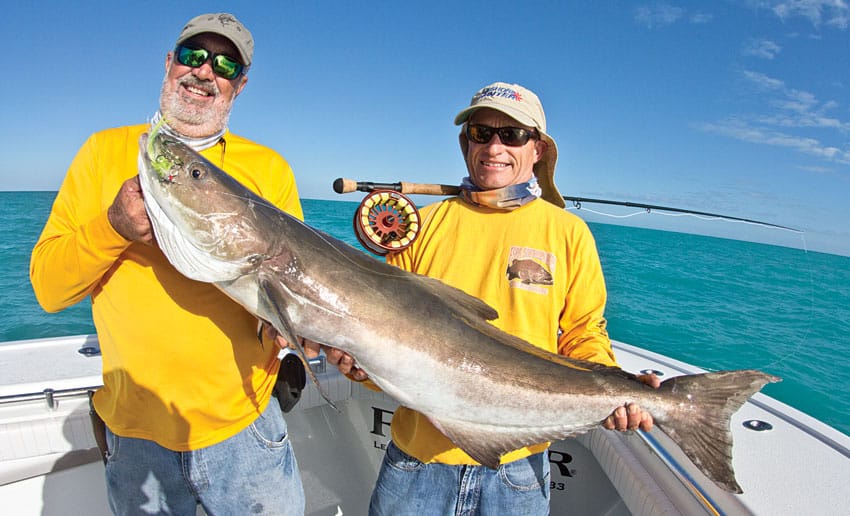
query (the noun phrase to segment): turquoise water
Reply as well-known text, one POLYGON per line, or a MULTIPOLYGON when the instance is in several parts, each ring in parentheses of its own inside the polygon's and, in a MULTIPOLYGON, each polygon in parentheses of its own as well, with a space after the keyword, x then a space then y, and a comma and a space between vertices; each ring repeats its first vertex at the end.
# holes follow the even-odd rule
MULTIPOLYGON (((850 434, 850 350, 850 258, 787 248, 711 237, 606 224, 592 223, 607 281, 610 302, 606 313, 612 338, 643 347, 707 369, 757 368, 782 377, 785 381, 765 387, 764 392, 850 434)), ((49 212, 55 192, 0 192, 0 292, 0 342, 94 332, 87 301, 57 314, 47 314, 37 305, 28 278, 29 255, 49 212)), ((356 202, 304 200, 306 222, 350 243, 356 244, 350 224, 356 202)))

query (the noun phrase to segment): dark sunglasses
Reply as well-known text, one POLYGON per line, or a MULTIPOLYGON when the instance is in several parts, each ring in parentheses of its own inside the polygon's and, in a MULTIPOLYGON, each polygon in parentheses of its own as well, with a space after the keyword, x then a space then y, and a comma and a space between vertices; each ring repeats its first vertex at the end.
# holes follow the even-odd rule
POLYGON ((180 64, 194 68, 198 68, 211 59, 213 72, 220 77, 228 80, 232 80, 239 76, 244 70, 244 66, 234 59, 226 55, 220 54, 215 54, 203 48, 193 48, 180 45, 175 48, 175 58, 180 64))
POLYGON ((466 137, 471 141, 478 144, 486 144, 490 142, 494 134, 497 134, 502 144, 509 146, 522 146, 526 144, 529 139, 538 139, 539 137, 536 131, 513 127, 501 127, 497 128, 484 125, 474 124, 467 124, 466 129, 466 137))

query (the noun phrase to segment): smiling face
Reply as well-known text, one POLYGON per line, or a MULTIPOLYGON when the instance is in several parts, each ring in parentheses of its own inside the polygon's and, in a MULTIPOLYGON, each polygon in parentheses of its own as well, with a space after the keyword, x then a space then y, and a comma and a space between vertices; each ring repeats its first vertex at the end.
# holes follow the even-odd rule
MULTIPOLYGON (((166 60, 166 74, 162 85, 160 101, 160 110, 170 127, 183 135, 196 138, 210 136, 220 131, 225 127, 235 98, 243 89, 247 81, 247 77, 244 73, 229 81, 214 74, 210 60, 195 69, 175 61, 173 51, 168 53, 166 60)), ((182 43, 197 48, 203 48, 215 54, 223 54, 237 58, 239 54, 232 42, 223 36, 211 33, 202 33, 182 43)))
MULTIPOLYGON (((462 143, 460 147, 464 148, 464 141, 468 146, 465 153, 465 159, 470 177, 474 184, 486 191, 529 181, 533 175, 533 167, 546 150, 546 142, 530 138, 525 145, 515 147, 504 145, 498 135, 494 135, 488 143, 480 144, 468 140, 465 134, 461 134, 462 143)), ((484 125, 492 127, 517 127, 533 130, 505 114, 489 108, 483 108, 475 111, 469 118, 467 123, 484 125)))

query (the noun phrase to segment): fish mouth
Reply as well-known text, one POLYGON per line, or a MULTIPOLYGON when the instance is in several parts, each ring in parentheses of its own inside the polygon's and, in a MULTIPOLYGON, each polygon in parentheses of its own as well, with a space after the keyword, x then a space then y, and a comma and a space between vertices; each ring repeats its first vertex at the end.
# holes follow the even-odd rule
POLYGON ((165 123, 164 117, 156 126, 152 128, 151 132, 146 136, 147 140, 144 146, 146 157, 149 167, 155 174, 160 183, 167 184, 172 184, 176 182, 180 168, 183 164, 183 160, 174 152, 169 147, 170 140, 165 139, 161 136, 160 131, 162 124, 165 123))

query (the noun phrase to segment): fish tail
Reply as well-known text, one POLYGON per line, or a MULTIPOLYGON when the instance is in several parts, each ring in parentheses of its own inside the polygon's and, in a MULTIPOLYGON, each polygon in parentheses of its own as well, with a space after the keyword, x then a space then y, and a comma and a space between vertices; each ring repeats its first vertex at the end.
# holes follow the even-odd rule
POLYGON ((675 377, 663 382, 658 391, 667 391, 678 401, 677 408, 664 415, 663 419, 655 421, 659 427, 672 438, 695 465, 713 481, 730 492, 741 493, 742 489, 735 479, 732 463, 732 434, 730 426, 731 417, 747 400, 767 383, 781 381, 777 377, 753 370, 733 370, 675 377))

